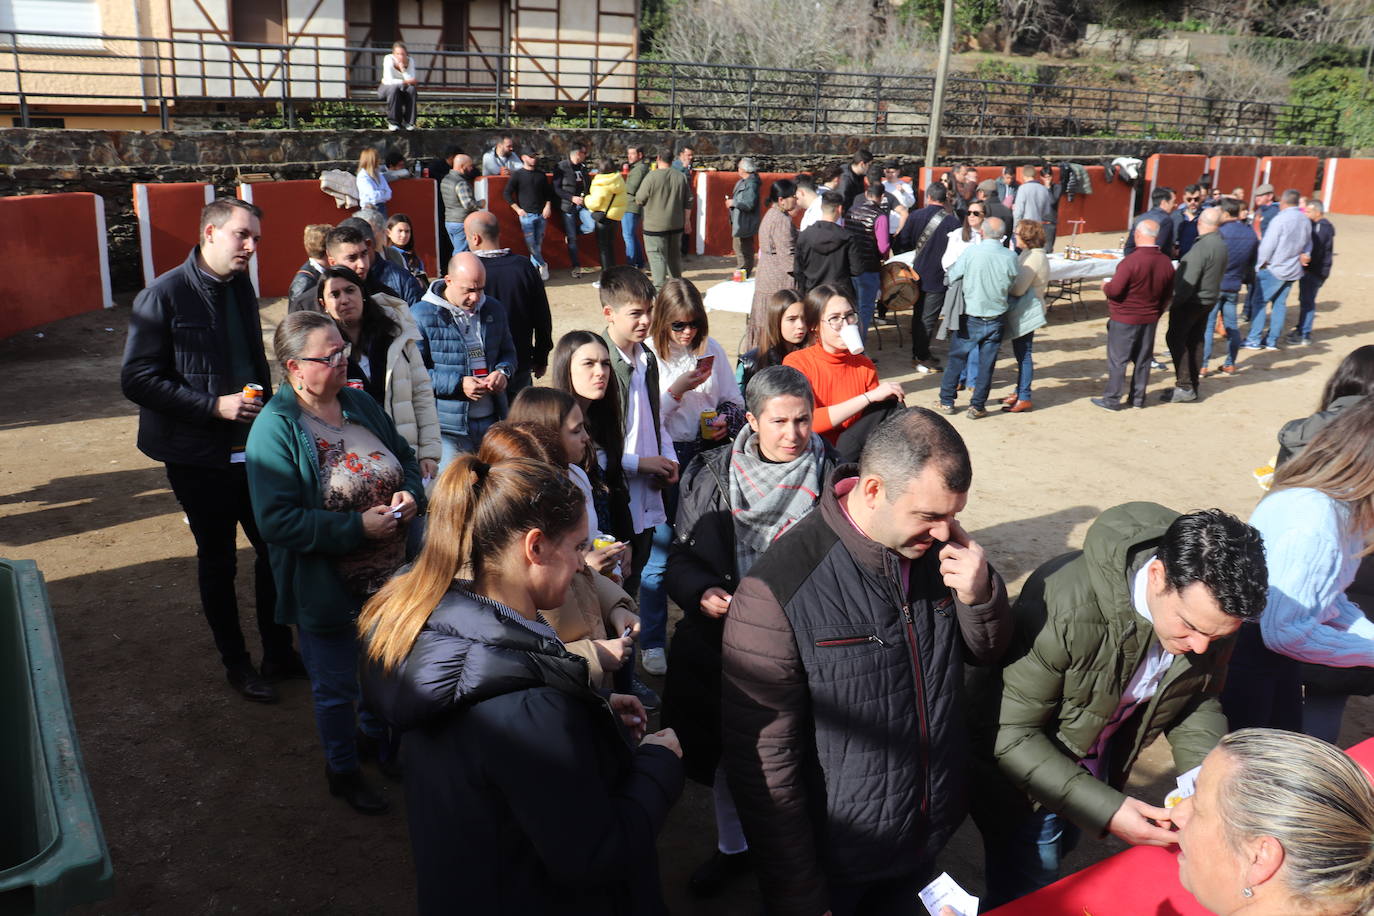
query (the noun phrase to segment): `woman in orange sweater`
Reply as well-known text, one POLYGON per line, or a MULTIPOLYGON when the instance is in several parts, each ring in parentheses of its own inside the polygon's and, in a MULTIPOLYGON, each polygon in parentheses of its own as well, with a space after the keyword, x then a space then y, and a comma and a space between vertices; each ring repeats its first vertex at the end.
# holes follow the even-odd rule
POLYGON ((894 399, 899 407, 906 395, 897 383, 879 381, 875 364, 861 352, 852 354, 841 336, 845 325, 857 325, 858 315, 852 303, 838 288, 821 284, 806 295, 807 312, 821 314, 817 343, 812 346, 791 353, 784 358, 783 364, 800 370, 811 384, 816 406, 811 429, 832 444, 837 444, 841 434, 856 422, 871 405, 894 399))

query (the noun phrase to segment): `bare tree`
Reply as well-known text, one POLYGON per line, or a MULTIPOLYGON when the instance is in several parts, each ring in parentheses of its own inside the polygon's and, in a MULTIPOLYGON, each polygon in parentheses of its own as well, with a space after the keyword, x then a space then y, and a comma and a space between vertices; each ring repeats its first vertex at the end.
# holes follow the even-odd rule
POLYGON ((1207 95, 1214 98, 1282 103, 1287 101, 1291 76, 1311 58, 1300 46, 1251 40, 1232 42, 1230 53, 1201 61, 1205 91, 1207 95))

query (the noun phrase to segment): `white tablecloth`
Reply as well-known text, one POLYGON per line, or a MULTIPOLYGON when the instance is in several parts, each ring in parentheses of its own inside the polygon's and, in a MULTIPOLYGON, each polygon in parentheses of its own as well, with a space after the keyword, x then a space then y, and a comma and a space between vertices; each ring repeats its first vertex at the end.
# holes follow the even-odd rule
MULTIPOLYGON (((1098 253, 1107 253, 1117 255, 1112 259, 1087 258, 1076 261, 1071 261, 1061 255, 1055 254, 1048 255, 1051 282, 1072 279, 1103 279, 1112 277, 1121 259, 1120 251, 1103 250, 1098 253)), ((914 252, 909 251, 895 256, 889 260, 911 265, 914 259, 914 252)))
POLYGON ((741 282, 727 281, 721 282, 709 288, 706 292, 703 301, 707 311, 723 311, 750 314, 755 288, 755 280, 751 278, 741 282))

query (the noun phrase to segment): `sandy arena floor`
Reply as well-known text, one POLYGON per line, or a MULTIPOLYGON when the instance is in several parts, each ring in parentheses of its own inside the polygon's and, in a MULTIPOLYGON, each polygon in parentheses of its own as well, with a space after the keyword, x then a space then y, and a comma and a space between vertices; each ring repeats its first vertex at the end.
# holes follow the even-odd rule
MULTIPOLYGON (((119 308, 34 329, 0 342, 9 392, 0 405, 0 557, 36 559, 47 579, 86 765, 114 861, 115 895, 90 913, 397 913, 413 909, 413 887, 400 786, 386 786, 394 810, 380 819, 360 817, 327 795, 306 683, 287 683, 279 706, 244 703, 226 685, 198 606, 192 539, 160 466, 136 451, 136 409, 120 395, 118 375, 129 310, 127 297, 119 308)), ((1336 217, 1338 257, 1320 299, 1314 346, 1273 353, 1242 352, 1242 370, 1232 377, 1205 380, 1199 404, 1155 405, 1173 375, 1156 371, 1149 409, 1109 414, 1087 403, 1105 379, 1105 303, 1094 289, 1076 315, 1060 304, 1035 340, 1035 410, 1027 414, 952 419, 975 459, 974 486, 962 521, 1015 588, 1036 565, 1079 544, 1090 522, 1106 507, 1130 500, 1154 500, 1181 510, 1215 506, 1247 517, 1261 494, 1249 471, 1274 456, 1279 425, 1313 411, 1325 379, 1349 350, 1374 341, 1373 270, 1358 253, 1374 236, 1374 218, 1336 217)), ((690 785, 659 841, 666 892, 674 912, 728 916, 759 911, 752 879, 715 902, 692 902, 682 891, 688 874, 715 847, 709 790, 690 785)), ((934 406, 940 377, 912 375, 908 340, 884 330, 883 349, 871 348, 883 377, 905 383, 910 405, 934 406)), ((550 284, 556 332, 600 326, 595 290, 564 276, 550 284)), ((944 856, 944 866, 973 893, 981 891, 981 849, 976 832, 967 822, 944 856)), ((1136 774, 1154 800, 1172 780, 1168 749, 1153 747, 1136 774)), ((1374 703, 1353 701, 1343 737, 1347 745, 1374 734, 1374 703)), ((729 277, 729 259, 695 258, 687 263, 687 276, 704 288, 729 277)), ((714 313, 711 331, 732 355, 743 331, 744 315, 714 313)), ((1085 844, 1070 863, 1077 867, 1121 848, 1114 842, 1085 844)), ((1005 345, 995 378, 994 398, 1008 394, 1013 366, 1005 345)), ((251 608, 247 541, 240 553, 240 603, 251 608)), ((269 300, 261 313, 267 336, 284 311, 284 300, 269 300)), ((1115 244, 1120 234, 1086 238, 1085 244, 1115 244)), ((1156 352, 1165 353, 1162 327, 1156 352)))

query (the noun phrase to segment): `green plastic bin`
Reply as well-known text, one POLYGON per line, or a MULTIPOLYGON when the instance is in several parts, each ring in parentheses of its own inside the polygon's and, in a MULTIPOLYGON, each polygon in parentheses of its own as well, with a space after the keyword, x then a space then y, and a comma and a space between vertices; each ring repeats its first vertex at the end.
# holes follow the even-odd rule
POLYGON ((74 726, 56 634, 46 589, 35 562, 0 560, 0 914, 51 914, 110 895, 112 866, 84 769, 74 726))

